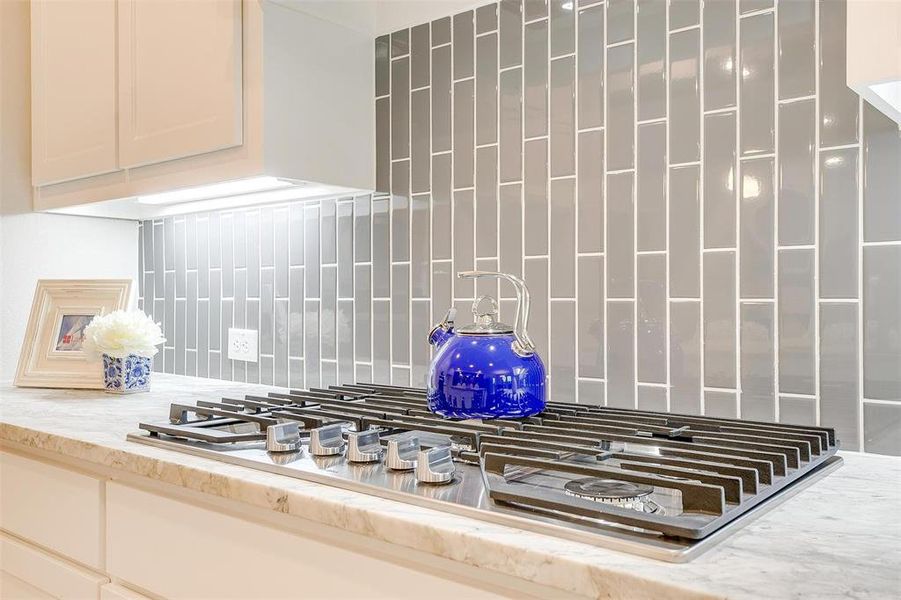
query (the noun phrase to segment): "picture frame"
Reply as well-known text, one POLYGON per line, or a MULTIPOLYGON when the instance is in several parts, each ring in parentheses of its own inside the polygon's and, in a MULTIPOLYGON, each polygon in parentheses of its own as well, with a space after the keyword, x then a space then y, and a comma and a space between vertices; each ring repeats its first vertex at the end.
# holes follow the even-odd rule
POLYGON ((102 362, 89 359, 82 347, 84 329, 93 317, 128 307, 132 283, 129 279, 58 280, 42 279, 37 282, 30 314, 14 381, 15 386, 26 387, 104 389, 102 362))

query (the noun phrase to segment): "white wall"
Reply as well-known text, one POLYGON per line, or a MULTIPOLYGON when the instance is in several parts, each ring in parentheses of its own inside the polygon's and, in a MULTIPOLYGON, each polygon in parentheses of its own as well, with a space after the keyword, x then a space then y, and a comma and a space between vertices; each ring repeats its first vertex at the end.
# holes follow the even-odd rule
POLYGON ((41 278, 135 278, 137 269, 137 223, 128 221, 31 213, 30 152, 29 3, 25 0, 0 0, 0 383, 10 380, 14 375, 36 281, 41 278))

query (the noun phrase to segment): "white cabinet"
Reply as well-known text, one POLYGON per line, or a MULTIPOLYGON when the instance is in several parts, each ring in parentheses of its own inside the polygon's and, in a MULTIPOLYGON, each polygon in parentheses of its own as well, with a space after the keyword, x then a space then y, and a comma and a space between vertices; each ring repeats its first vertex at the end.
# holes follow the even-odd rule
MULTIPOLYGON (((2 578, 4 587, 9 584, 16 592, 25 593, 31 586, 52 597, 65 600, 97 600, 100 596, 101 586, 109 582, 107 577, 68 562, 30 544, 14 538, 4 533, 0 533, 0 570, 5 574, 2 578), (15 579, 7 580, 7 575, 15 579)), ((4 591, 3 599, 7 598, 4 591)), ((38 599, 44 596, 36 595, 38 599)))
POLYGON ((35 186, 110 172, 117 170, 116 75, 116 5, 114 0, 69 0, 56 2, 36 1, 31 3, 32 35, 32 175, 35 186))
POLYGON ((124 168, 170 160, 240 145, 242 141, 242 18, 240 0, 221 0, 201 2, 185 2, 181 0, 118 0, 119 164, 124 168))

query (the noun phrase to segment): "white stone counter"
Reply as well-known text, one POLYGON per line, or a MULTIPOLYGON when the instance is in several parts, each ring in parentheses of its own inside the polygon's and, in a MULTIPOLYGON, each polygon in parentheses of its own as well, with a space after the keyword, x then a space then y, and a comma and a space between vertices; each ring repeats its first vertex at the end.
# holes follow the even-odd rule
POLYGON ((685 564, 672 564, 444 513, 126 441, 126 434, 137 430, 137 422, 165 420, 170 402, 187 402, 261 390, 262 386, 155 374, 152 393, 127 396, 108 395, 100 391, 49 390, 0 387, 0 440, 274 511, 286 513, 402 546, 588 597, 615 598, 863 598, 884 599, 901 597, 901 459, 844 452, 845 465, 751 522, 706 553, 685 564))

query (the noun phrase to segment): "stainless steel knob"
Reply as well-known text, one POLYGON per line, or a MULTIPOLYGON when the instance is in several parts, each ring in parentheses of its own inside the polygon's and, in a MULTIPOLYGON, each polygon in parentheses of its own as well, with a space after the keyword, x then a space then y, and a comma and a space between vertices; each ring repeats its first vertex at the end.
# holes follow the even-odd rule
POLYGON ((348 461, 358 463, 367 463, 376 462, 380 460, 382 453, 382 448, 379 439, 379 430, 369 430, 362 432, 350 432, 348 435, 348 444, 346 456, 348 461))
POLYGON ((301 439, 299 431, 299 423, 295 422, 287 422, 269 426, 266 430, 266 450, 270 452, 292 452, 301 449, 301 439))
POLYGON ((332 456, 340 454, 344 449, 345 443, 343 438, 342 427, 340 423, 337 423, 312 429, 310 432, 310 453, 315 456, 332 456))
POLYGON ((453 462, 450 446, 443 446, 424 450, 420 450, 418 454, 415 475, 418 482, 430 484, 445 484, 452 481, 455 473, 455 466, 453 462))
POLYGON ((406 471, 413 470, 417 464, 417 457, 420 450, 420 442, 417 436, 402 440, 389 439, 387 443, 387 454, 385 463, 387 468, 394 470, 406 471))

